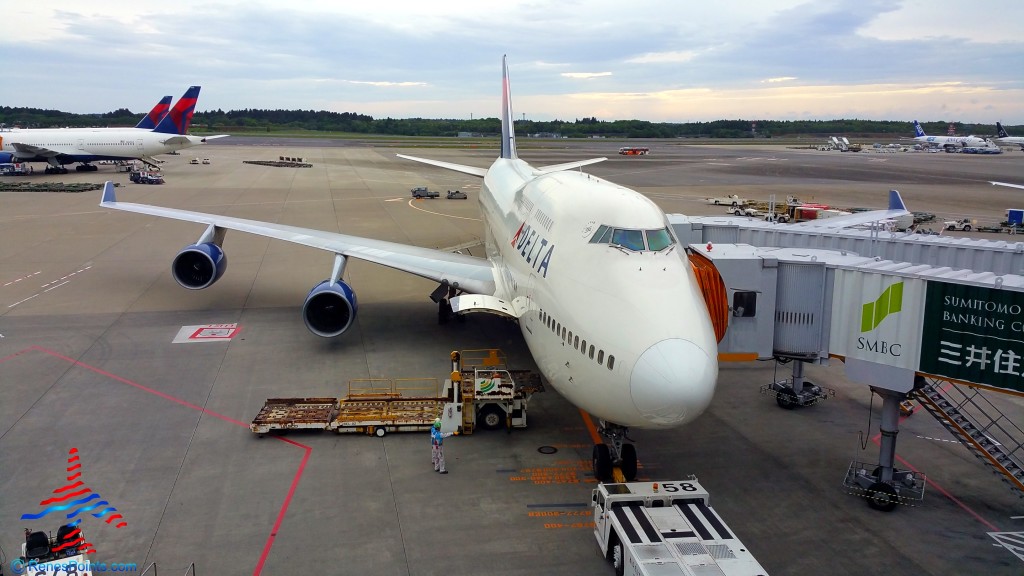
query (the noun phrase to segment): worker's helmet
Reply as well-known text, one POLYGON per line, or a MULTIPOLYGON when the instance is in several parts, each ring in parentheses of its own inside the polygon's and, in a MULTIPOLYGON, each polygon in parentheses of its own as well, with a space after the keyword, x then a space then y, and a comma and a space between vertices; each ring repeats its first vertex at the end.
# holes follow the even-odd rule
POLYGON ((433 424, 433 427, 439 429, 441 426, 441 422, 440 418, 436 418, 433 424))

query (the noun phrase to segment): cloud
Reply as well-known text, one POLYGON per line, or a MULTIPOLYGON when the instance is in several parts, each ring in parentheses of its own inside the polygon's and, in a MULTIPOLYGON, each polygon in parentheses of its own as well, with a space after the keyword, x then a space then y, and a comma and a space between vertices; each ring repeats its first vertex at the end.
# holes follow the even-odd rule
POLYGON ((415 82, 407 81, 403 82, 383 81, 367 81, 347 80, 346 82, 350 84, 376 86, 377 87, 404 87, 423 86, 427 86, 430 84, 423 82, 415 82))
POLYGON ((691 61, 697 56, 697 52, 693 51, 673 51, 671 52, 648 53, 625 60, 626 63, 650 64, 651 63, 682 63, 691 61))
POLYGON ((797 79, 797 77, 789 76, 781 76, 783 77, 778 77, 761 80, 761 83, 770 83, 768 84, 789 82, 797 79))
POLYGON ((563 77, 575 79, 590 79, 600 77, 607 77, 612 76, 612 72, 599 72, 595 73, 579 72, 566 72, 561 74, 562 78, 563 77))

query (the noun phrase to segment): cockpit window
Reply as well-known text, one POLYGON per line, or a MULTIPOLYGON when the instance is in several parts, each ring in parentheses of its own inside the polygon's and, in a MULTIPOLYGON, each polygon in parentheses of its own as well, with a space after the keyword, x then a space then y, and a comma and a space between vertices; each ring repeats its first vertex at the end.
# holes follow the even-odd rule
POLYGON ((631 251, 661 251, 673 245, 673 239, 667 228, 648 230, 614 228, 606 225, 601 225, 590 239, 590 243, 615 245, 631 251))
POLYGON ((667 229, 662 229, 658 230, 649 230, 645 231, 649 250, 654 251, 659 251, 671 245, 672 243, 672 239, 667 229))
POLYGON ((618 245, 630 250, 637 251, 643 251, 645 247, 643 238, 643 234, 641 230, 615 229, 612 236, 611 244, 618 245))

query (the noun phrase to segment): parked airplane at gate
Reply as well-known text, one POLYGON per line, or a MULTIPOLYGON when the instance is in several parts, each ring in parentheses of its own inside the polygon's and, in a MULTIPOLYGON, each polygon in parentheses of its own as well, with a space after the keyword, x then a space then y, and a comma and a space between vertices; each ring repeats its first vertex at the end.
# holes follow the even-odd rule
POLYGON ((982 138, 971 135, 967 136, 927 136, 916 119, 914 122, 915 136, 914 140, 925 144, 943 148, 958 147, 956 148, 969 147, 986 147, 991 145, 988 141, 982 138))
POLYGON ((1002 143, 1019 145, 1022 151, 1024 151, 1024 137, 1010 137, 1001 125, 1001 123, 997 121, 996 125, 997 129, 997 139, 1002 143))
POLYGON ((201 87, 192 85, 151 131, 133 128, 31 129, 0 133, 0 163, 17 162, 48 162, 46 173, 67 173, 66 164, 83 163, 77 169, 81 171, 92 171, 97 168, 90 162, 101 160, 130 160, 139 159, 155 166, 153 156, 197 145, 217 136, 203 138, 186 135, 201 87))
POLYGON ((578 170, 605 157, 536 168, 517 158, 507 67, 503 60, 502 142, 500 155, 488 169, 402 155, 406 158, 484 178, 479 197, 485 223, 486 259, 379 240, 204 213, 116 201, 113 184, 107 183, 99 206, 204 224, 206 231, 172 260, 172 275, 185 289, 206 289, 224 274, 227 260, 221 247, 227 230, 238 230, 334 252, 334 265, 329 277, 311 290, 301 310, 308 329, 323 338, 341 335, 352 325, 358 309, 354 289, 342 279, 348 257, 362 259, 439 282, 433 296, 443 312, 487 312, 515 318, 537 364, 547 381, 572 403, 600 419, 600 432, 609 443, 594 446, 595 474, 607 478, 613 463, 620 463, 627 479, 636 475, 635 446, 624 443, 628 427, 664 429, 694 421, 710 404, 718 376, 717 343, 707 306, 684 248, 673 237, 664 212, 649 199, 634 191, 578 170))

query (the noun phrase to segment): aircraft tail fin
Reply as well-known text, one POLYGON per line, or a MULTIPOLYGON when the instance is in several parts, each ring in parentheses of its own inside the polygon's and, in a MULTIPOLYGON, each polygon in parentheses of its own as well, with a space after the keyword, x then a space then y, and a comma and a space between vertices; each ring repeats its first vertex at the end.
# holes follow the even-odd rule
POLYGON ((167 113, 154 130, 156 132, 182 135, 186 134, 190 126, 201 87, 192 85, 167 113))
POLYGON ((890 190, 889 195, 889 199, 888 210, 906 210, 905 204, 900 194, 897 190, 890 190))
POLYGON ((1008 134, 1002 126, 1000 122, 997 121, 996 125, 997 129, 997 137, 1002 138, 1004 138, 1008 137, 1008 134))
POLYGON ((511 102, 511 98, 507 64, 506 60, 507 56, 503 56, 503 73, 502 114, 502 135, 501 152, 500 157, 506 159, 513 159, 517 158, 514 128, 514 120, 511 102))
POLYGON ((147 115, 143 117, 135 127, 141 129, 146 129, 151 130, 155 128, 167 113, 170 108, 172 96, 168 95, 162 98, 152 109, 147 115))
POLYGON ((925 132, 924 132, 919 123, 916 119, 914 122, 915 137, 922 137, 926 136, 925 132))

